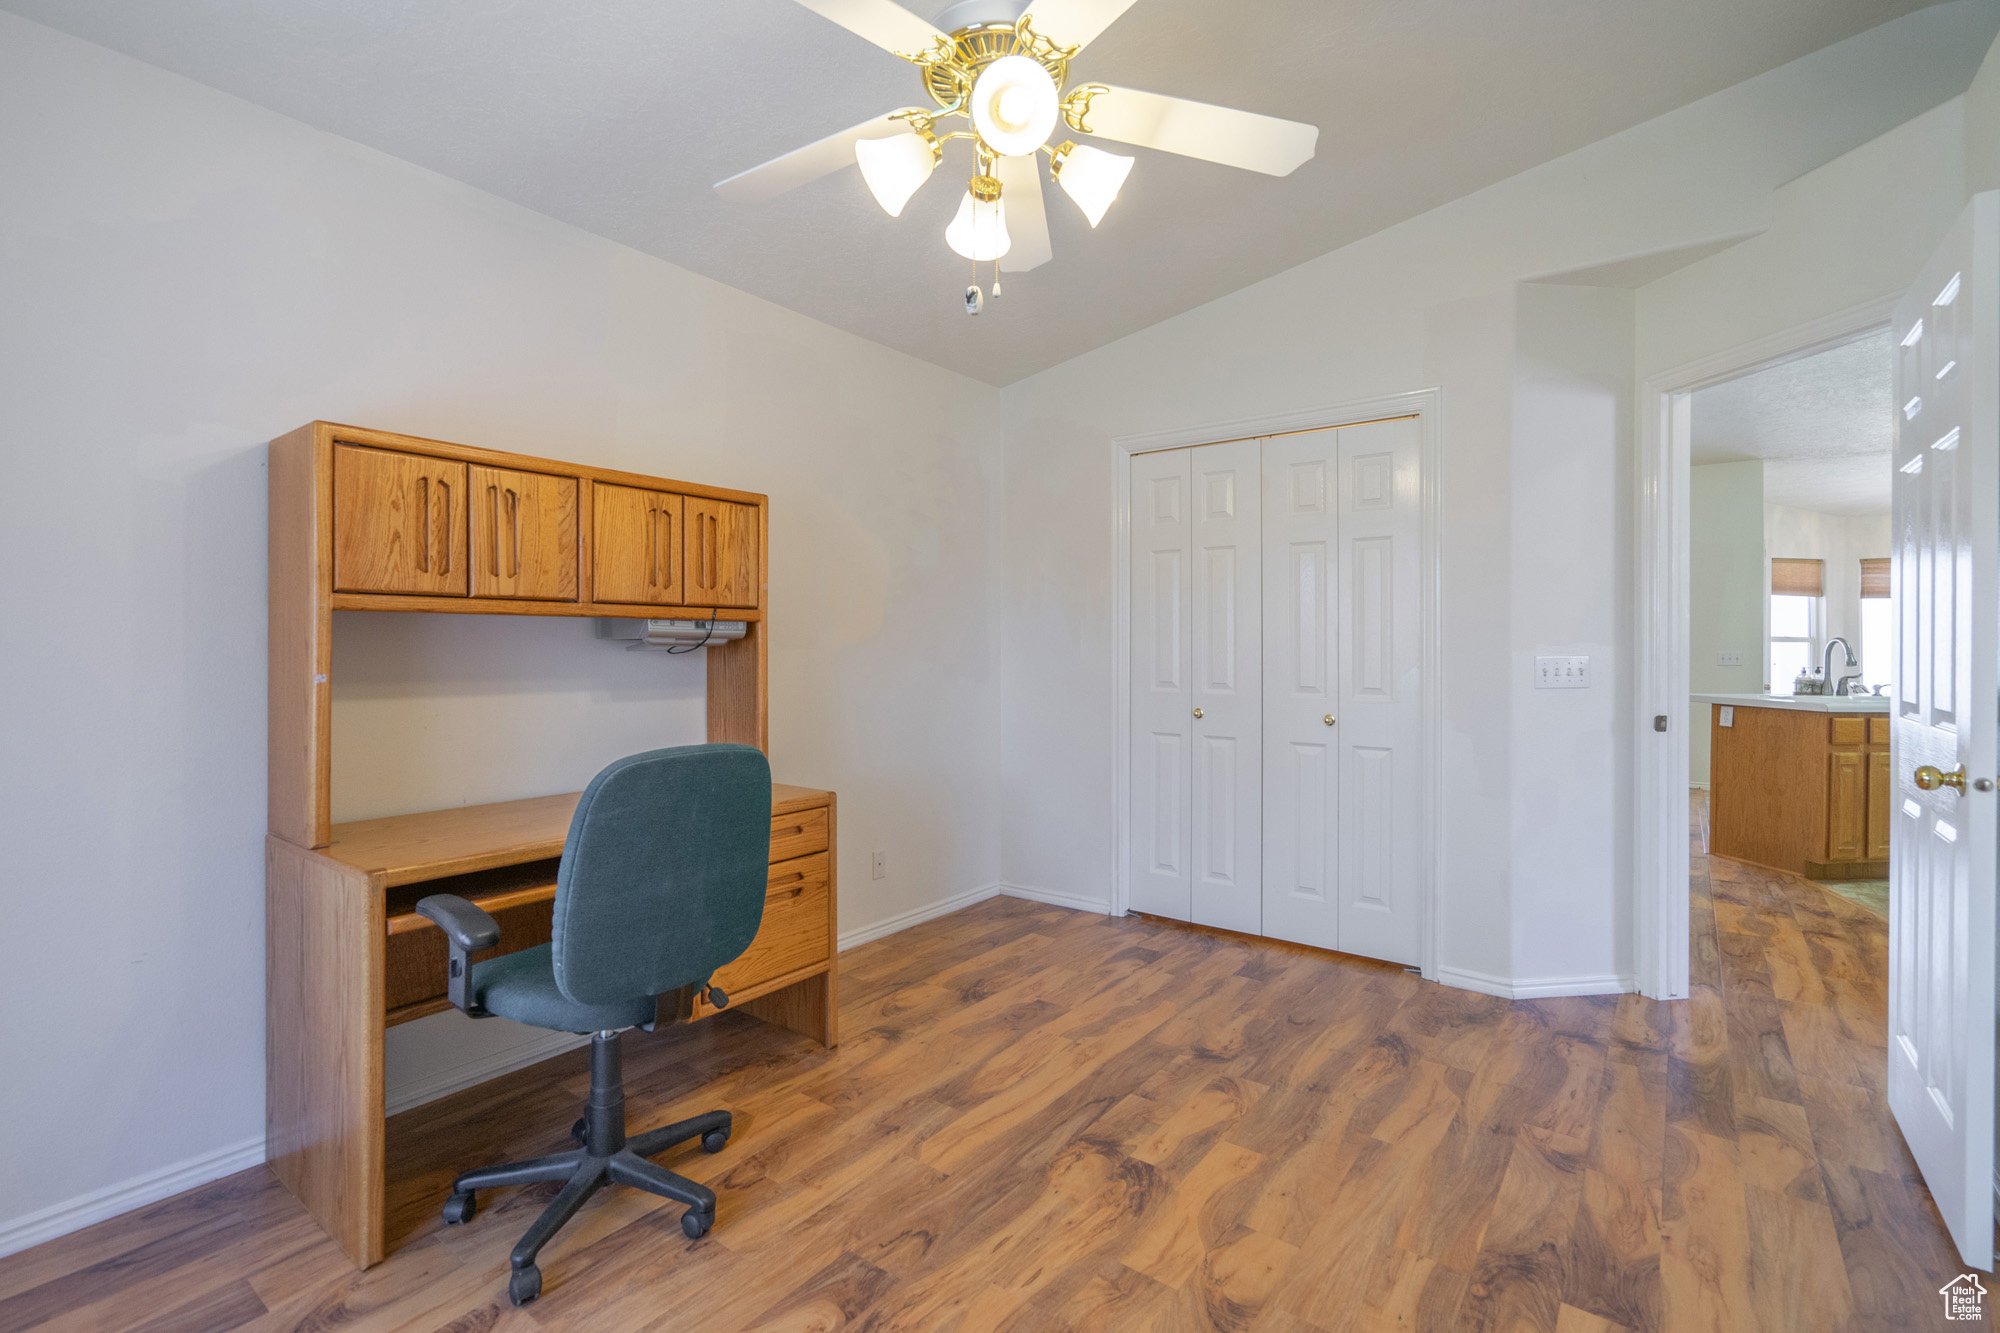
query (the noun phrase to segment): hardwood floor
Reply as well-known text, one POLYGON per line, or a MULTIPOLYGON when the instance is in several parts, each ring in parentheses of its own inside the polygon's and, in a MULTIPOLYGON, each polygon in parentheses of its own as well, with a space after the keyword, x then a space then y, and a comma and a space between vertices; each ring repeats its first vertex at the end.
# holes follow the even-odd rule
POLYGON ((735 1110, 738 1135, 718 1157, 680 1149, 660 1159, 722 1192, 715 1231, 699 1243, 681 1237, 677 1208, 628 1189, 601 1194, 544 1253, 545 1296, 518 1312, 505 1299, 506 1253, 554 1187, 493 1192, 471 1225, 446 1229, 436 1214, 455 1169, 560 1148, 587 1081, 581 1051, 407 1113, 391 1121, 391 1257, 358 1274, 261 1167, 0 1261, 0 1329, 603 1330, 1240 1330, 1246 1333, 1378 1333, 1382 1330, 1902 1330, 1943 1326, 1939 1288, 1961 1268, 1884 1105, 1884 923, 1798 879, 1696 856, 1693 997, 1670 1005, 1624 996, 1511 1003, 1424 982, 1398 968, 1304 949, 998 898, 856 950, 843 958, 843 1045, 833 1054, 739 1014, 626 1044, 634 1130, 715 1105, 735 1110))

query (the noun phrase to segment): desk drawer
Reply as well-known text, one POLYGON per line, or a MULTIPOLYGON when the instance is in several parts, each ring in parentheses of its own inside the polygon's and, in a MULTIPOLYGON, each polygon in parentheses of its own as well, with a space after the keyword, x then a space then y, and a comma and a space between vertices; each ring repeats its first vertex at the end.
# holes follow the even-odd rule
POLYGON ((828 849, 829 843, 829 809, 823 805, 794 813, 773 815, 770 860, 773 864, 828 849))
POLYGON ((758 933, 745 954, 716 973, 714 981, 733 997, 769 981, 830 958, 828 857, 824 852, 771 866, 763 919, 758 933))

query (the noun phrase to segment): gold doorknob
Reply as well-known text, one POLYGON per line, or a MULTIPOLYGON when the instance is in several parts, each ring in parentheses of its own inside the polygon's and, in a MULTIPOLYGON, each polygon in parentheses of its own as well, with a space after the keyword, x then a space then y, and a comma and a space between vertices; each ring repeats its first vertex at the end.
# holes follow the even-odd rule
POLYGON ((1966 773, 1962 765, 1950 772, 1945 772, 1930 764, 1915 769, 1914 780, 1919 788, 1928 791, 1947 786, 1954 788, 1960 795, 1964 795, 1966 787, 1966 773))
POLYGON ((1331 726, 1335 725, 1335 717, 1331 714, 1326 714, 1323 719, 1324 725, 1331 726))
POLYGON ((1193 710, 1192 716, 1197 719, 1204 717, 1204 710, 1198 707, 1193 710))

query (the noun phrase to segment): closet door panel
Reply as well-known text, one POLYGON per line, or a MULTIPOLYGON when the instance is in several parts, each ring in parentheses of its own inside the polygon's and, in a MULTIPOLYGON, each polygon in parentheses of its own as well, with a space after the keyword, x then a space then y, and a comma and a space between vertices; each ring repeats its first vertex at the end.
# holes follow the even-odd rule
POLYGON ((1191 637, 1192 511, 1190 452, 1181 450, 1134 456, 1130 475, 1130 596, 1128 857, 1131 910, 1185 921, 1190 919, 1192 874, 1191 789, 1194 735, 1191 637))
POLYGON ((1341 951, 1410 964, 1420 961, 1424 851, 1421 842, 1420 748, 1422 744, 1419 424, 1414 418, 1341 428, 1338 435, 1340 572, 1336 584, 1339 637, 1339 906, 1341 951))
POLYGON ((1191 919, 1198 924, 1248 933, 1261 930, 1262 610, 1259 597, 1261 549, 1261 483, 1258 441, 1247 440, 1192 449, 1192 596, 1193 770, 1191 919))
POLYGON ((1338 467, 1336 432, 1328 430, 1271 438, 1262 442, 1264 663, 1263 814, 1263 934, 1327 949, 1340 948, 1338 799, 1342 778, 1336 674, 1339 645, 1336 596, 1338 467))

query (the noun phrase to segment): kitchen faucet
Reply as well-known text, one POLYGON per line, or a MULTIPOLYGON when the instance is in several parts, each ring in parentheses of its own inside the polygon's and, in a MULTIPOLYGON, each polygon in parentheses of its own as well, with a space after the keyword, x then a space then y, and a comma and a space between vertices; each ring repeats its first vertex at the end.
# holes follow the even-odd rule
MULTIPOLYGON (((1846 655, 1845 667, 1858 668, 1858 662, 1851 647, 1844 638, 1836 636, 1827 643, 1823 659, 1822 677, 1830 682, 1833 678, 1832 653, 1835 645, 1839 645, 1846 655)), ((1841 677, 1837 686, 1830 691, 1834 695, 1852 696, 1852 682, 1859 679, 1860 674, 1857 670, 1854 674, 1841 677)))

